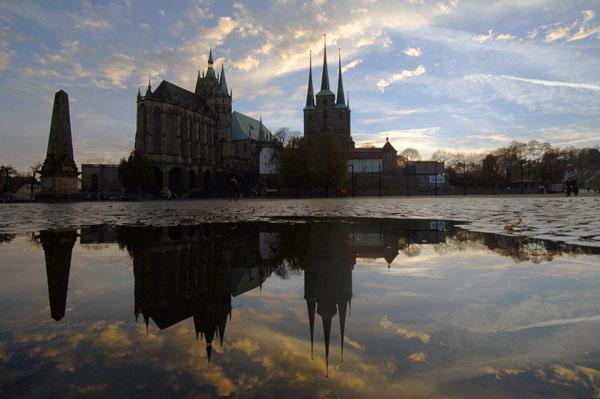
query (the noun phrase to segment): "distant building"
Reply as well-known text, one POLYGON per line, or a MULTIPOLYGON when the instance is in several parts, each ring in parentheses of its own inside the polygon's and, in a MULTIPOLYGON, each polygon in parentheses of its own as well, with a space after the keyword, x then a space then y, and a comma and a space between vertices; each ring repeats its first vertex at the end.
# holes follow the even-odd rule
POLYGON ((34 200, 39 192, 41 192, 41 184, 37 179, 31 176, 12 176, 14 177, 9 177, 2 189, 4 192, 0 195, 2 196, 0 201, 4 202, 21 201, 25 201, 34 200))
POLYGON ((82 185, 81 190, 84 197, 90 199, 106 200, 107 199, 120 199, 122 192, 122 187, 118 175, 118 165, 110 164, 81 164, 81 179, 82 185))
POLYGON ((396 161, 397 151, 386 137, 386 142, 383 147, 379 148, 374 147, 370 148, 354 148, 349 150, 349 158, 348 163, 349 171, 353 173, 384 173, 393 172, 397 169, 396 161))
POLYGON ((324 47, 323 70, 320 91, 314 96, 312 77, 312 58, 310 58, 309 65, 309 77, 306 104, 304 108, 304 137, 314 137, 320 133, 327 132, 334 133, 343 147, 348 148, 354 148, 354 143, 351 136, 351 112, 348 104, 345 99, 342 76, 341 61, 341 54, 339 58, 338 79, 337 97, 331 90, 329 80, 327 63, 326 44, 324 47))

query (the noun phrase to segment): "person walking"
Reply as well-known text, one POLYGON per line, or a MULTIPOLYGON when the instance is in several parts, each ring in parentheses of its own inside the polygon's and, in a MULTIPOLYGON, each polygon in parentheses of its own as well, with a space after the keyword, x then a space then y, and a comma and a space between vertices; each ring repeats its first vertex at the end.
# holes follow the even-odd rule
POLYGON ((572 164, 568 164, 565 173, 564 179, 566 187, 566 192, 567 196, 570 196, 572 191, 576 196, 578 195, 577 176, 577 171, 572 164))
POLYGON ((236 179, 235 178, 231 178, 228 183, 227 188, 227 189, 229 193, 229 199, 232 200, 238 200, 240 195, 239 192, 239 185, 236 179))

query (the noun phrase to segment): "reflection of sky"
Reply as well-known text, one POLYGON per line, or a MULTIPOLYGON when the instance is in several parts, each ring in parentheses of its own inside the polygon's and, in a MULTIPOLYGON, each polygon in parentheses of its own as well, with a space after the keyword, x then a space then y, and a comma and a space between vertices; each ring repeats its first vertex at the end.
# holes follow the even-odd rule
POLYGON ((381 397, 458 395, 496 397, 509 396, 588 396, 599 392, 600 379, 597 331, 600 324, 600 270, 596 256, 556 257, 553 261, 536 264, 528 262, 515 263, 481 247, 421 245, 419 255, 400 253, 388 270, 386 262, 359 260, 353 271, 353 293, 351 313, 346 319, 345 361, 341 362, 338 316, 333 319, 328 379, 325 375, 323 335, 320 317, 315 322, 315 355, 311 361, 308 323, 302 273, 283 280, 273 274, 261 287, 232 299, 232 319, 228 321, 223 349, 217 343, 210 365, 207 361, 203 342, 197 342, 191 318, 161 332, 151 321, 148 335, 142 322, 135 323, 132 260, 114 244, 73 247, 66 316, 58 323, 50 318, 43 250, 32 247, 24 235, 9 243, 0 245, 0 359, 2 396, 27 395, 62 396, 66 388, 73 396, 132 394, 159 397, 193 394, 277 397, 293 392, 295 397, 381 397))

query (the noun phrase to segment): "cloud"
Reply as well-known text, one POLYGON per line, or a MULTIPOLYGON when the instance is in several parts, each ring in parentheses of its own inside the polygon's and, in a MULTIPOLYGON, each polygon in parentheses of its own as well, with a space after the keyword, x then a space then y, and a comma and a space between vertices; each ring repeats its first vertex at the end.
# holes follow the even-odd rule
POLYGON ((386 79, 382 79, 377 82, 377 86, 381 92, 384 92, 386 87, 387 87, 393 83, 412 77, 417 77, 424 74, 427 71, 423 65, 419 65, 415 70, 403 70, 397 73, 393 74, 390 78, 386 79))
POLYGON ((422 55, 422 51, 421 48, 406 47, 403 51, 404 54, 411 57, 418 57, 422 55))
POLYGON ((421 108, 414 108, 412 109, 386 110, 380 111, 378 117, 372 118, 363 118, 358 122, 362 125, 367 125, 379 123, 387 122, 400 119, 406 116, 418 113, 428 112, 428 110, 421 108))
POLYGON ((583 10, 583 19, 580 25, 578 21, 576 21, 570 26, 559 26, 556 28, 548 31, 545 37, 544 41, 548 43, 567 38, 566 42, 582 40, 596 34, 600 34, 600 26, 591 27, 589 26, 591 21, 595 16, 595 11, 591 10, 583 10), (570 34, 579 24, 579 29, 571 35, 570 34))
POLYGON ((588 23, 594 18, 596 14, 593 10, 583 10, 584 19, 578 31, 570 37, 567 41, 575 41, 584 39, 595 34, 600 34, 600 25, 592 28, 587 27, 588 23))
POLYGON ((383 330, 390 331, 394 332, 395 334, 405 338, 418 338, 424 345, 430 341, 430 336, 424 332, 414 331, 408 329, 400 326, 394 323, 390 320, 388 316, 385 316, 380 320, 379 325, 383 330))
POLYGON ((210 5, 212 4, 212 0, 193 0, 192 5, 190 9, 187 14, 189 18, 195 21, 211 19, 213 15, 209 10, 210 5))
POLYGON ((4 71, 4 70, 8 69, 12 59, 15 57, 15 51, 8 48, 8 41, 6 37, 6 30, 3 30, 0 34, 0 72, 4 71))
POLYGON ((344 66, 342 66, 342 72, 345 73, 346 71, 351 69, 357 66, 362 63, 362 60, 360 59, 356 59, 352 61, 344 66))
POLYGON ((587 83, 577 83, 558 81, 553 81, 537 79, 532 79, 513 76, 507 75, 490 75, 480 74, 478 75, 465 75, 465 78, 468 79, 475 77, 486 79, 491 79, 498 78, 510 80, 544 86, 549 87, 557 87, 573 89, 589 90, 596 91, 600 91, 600 85, 593 84, 587 83))
POLYGON ((444 15, 449 13, 458 6, 459 2, 458 0, 451 0, 447 3, 441 2, 436 3, 435 10, 436 14, 444 15))
POLYGON ((105 78, 109 81, 112 86, 123 89, 127 88, 124 81, 130 77, 136 68, 132 57, 124 54, 114 54, 108 58, 105 62, 98 67, 98 71, 103 74, 105 78))
POLYGON ((55 71, 50 69, 40 68, 25 67, 21 69, 21 75, 28 78, 31 77, 49 77, 56 78, 61 77, 59 73, 55 71))
POLYGON ((514 40, 515 38, 515 37, 507 33, 502 33, 504 34, 498 34, 495 39, 497 40, 504 41, 514 40))
POLYGON ((247 72, 255 68, 260 64, 260 60, 255 57, 251 55, 248 55, 248 56, 241 60, 236 62, 233 62, 232 65, 239 70, 247 72))
POLYGON ((547 32, 547 33, 544 39, 545 42, 553 42, 567 37, 569 33, 574 27, 574 24, 573 26, 567 27, 559 27, 553 30, 547 32))
POLYGON ((422 362, 426 361, 428 357, 425 353, 421 352, 415 352, 417 353, 413 353, 407 357, 409 361, 410 361, 414 363, 422 362))
POLYGON ((487 34, 478 35, 471 38, 471 40, 472 40, 480 44, 491 40, 502 41, 508 41, 513 40, 516 38, 515 37, 508 33, 503 33, 495 35, 493 30, 488 30, 487 34))

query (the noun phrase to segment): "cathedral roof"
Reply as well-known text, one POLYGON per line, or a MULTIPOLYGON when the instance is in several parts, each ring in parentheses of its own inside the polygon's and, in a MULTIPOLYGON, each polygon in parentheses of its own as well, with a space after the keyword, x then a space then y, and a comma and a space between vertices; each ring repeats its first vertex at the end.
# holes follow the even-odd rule
POLYGON ((260 139, 260 134, 261 130, 267 141, 271 141, 272 137, 273 137, 271 131, 263 124, 258 120, 238 112, 235 110, 232 114, 232 140, 247 140, 249 139, 259 141, 260 139))
POLYGON ((176 102, 181 105, 186 107, 197 106, 208 112, 208 106, 203 99, 192 92, 178 86, 164 79, 154 92, 152 97, 155 98, 176 102))

